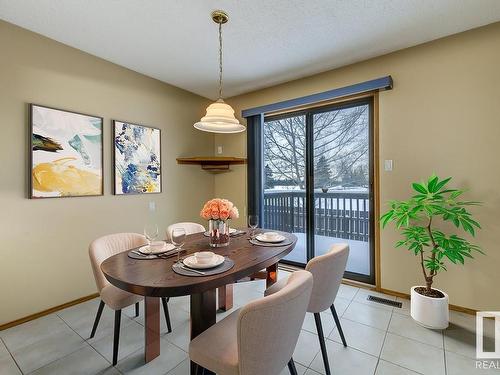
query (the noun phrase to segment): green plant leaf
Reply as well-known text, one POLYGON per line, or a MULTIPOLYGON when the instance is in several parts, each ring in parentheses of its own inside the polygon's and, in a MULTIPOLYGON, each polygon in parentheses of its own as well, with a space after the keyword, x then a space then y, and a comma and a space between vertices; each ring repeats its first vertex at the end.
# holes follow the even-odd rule
POLYGON ((439 181, 437 176, 434 175, 430 177, 427 184, 429 192, 434 193, 437 191, 436 186, 438 182, 439 181))
POLYGON ((426 188, 422 185, 418 183, 413 183, 412 185, 413 189, 420 193, 425 194, 429 193, 428 192, 426 188))
MULTIPOLYGON (((449 177, 437 183, 436 187, 436 191, 439 191, 453 178, 449 177)), ((444 190, 446 191, 441 191, 442 194, 449 191, 444 190)))

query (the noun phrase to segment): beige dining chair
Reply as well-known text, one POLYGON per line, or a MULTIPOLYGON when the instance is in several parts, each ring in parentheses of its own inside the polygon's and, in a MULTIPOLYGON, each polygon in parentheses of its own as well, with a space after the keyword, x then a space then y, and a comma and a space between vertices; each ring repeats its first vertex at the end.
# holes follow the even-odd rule
POLYGON ((178 228, 183 228, 185 231, 187 236, 188 235, 198 233, 205 232, 206 230, 204 226, 200 224, 192 222, 180 222, 171 225, 167 227, 167 239, 171 241, 171 236, 173 229, 178 228))
MULTIPOLYGON (((142 235, 134 233, 118 233, 101 237, 93 241, 90 245, 89 250, 89 254, 95 280, 101 299, 92 329, 90 338, 93 338, 96 332, 103 309, 105 304, 115 311, 113 353, 113 366, 117 364, 121 316, 121 309, 135 304, 135 315, 139 317, 139 302, 144 298, 142 296, 130 293, 114 286, 108 282, 100 268, 102 262, 108 258, 118 253, 125 251, 147 244, 146 238, 142 235)), ((162 298, 162 302, 168 330, 169 334, 171 331, 171 325, 167 302, 167 298, 162 298)))
MULTIPOLYGON (((339 318, 334 306, 334 301, 338 292, 346 266, 349 253, 349 248, 348 244, 335 244, 330 248, 329 252, 323 255, 315 257, 308 262, 305 269, 313 274, 314 284, 309 305, 307 311, 313 313, 318 334, 323 359, 326 375, 331 375, 321 320, 320 313, 325 310, 330 309, 334 319, 344 347, 348 347, 346 341, 339 318)), ((270 287, 265 291, 265 295, 269 296, 279 291, 286 286, 287 280, 285 277, 270 287)))
POLYGON ((291 374, 297 374, 292 357, 301 329, 313 287, 313 277, 309 271, 295 271, 287 280, 286 285, 278 292, 270 296, 258 299, 235 311, 218 323, 209 328, 191 341, 189 347, 189 355, 191 360, 197 364, 197 374, 206 369, 221 375, 254 375, 259 374, 278 375, 287 364, 291 374))

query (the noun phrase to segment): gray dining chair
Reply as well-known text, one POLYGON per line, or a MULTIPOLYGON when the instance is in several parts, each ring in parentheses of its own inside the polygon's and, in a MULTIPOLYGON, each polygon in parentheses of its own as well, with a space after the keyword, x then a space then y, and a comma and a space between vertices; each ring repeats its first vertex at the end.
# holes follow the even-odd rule
MULTIPOLYGON (((334 305, 334 301, 338 292, 346 266, 349 253, 349 248, 348 244, 335 244, 330 248, 329 252, 323 255, 315 257, 308 262, 305 269, 313 274, 314 284, 309 305, 307 311, 313 313, 318 334, 326 375, 331 375, 329 364, 324 335, 322 326, 320 312, 330 309, 334 319, 344 347, 348 347, 346 341, 337 312, 334 305)), ((270 287, 265 291, 265 295, 269 296, 281 290, 288 283, 285 277, 270 287)))
POLYGON ((258 299, 235 311, 222 320, 199 335, 190 342, 189 349, 190 359, 197 364, 197 374, 201 374, 204 368, 220 375, 254 375, 259 374, 278 375, 287 364, 292 375, 297 374, 292 357, 301 329, 313 287, 313 277, 309 271, 295 271, 287 280, 286 284, 281 290, 270 296, 258 299))
MULTIPOLYGON (((95 280, 99 294, 101 299, 91 332, 90 338, 94 338, 104 306, 106 305, 115 311, 113 350, 113 366, 117 364, 119 341, 121 314, 122 309, 135 304, 135 317, 139 316, 139 302, 143 300, 143 296, 133 294, 116 287, 108 282, 100 268, 103 261, 116 254, 122 252, 147 244, 146 238, 142 235, 134 233, 118 233, 101 237, 93 241, 90 245, 89 250, 89 254, 95 280)), ((172 331, 167 301, 166 298, 162 298, 163 307, 168 330, 168 334, 172 331)))

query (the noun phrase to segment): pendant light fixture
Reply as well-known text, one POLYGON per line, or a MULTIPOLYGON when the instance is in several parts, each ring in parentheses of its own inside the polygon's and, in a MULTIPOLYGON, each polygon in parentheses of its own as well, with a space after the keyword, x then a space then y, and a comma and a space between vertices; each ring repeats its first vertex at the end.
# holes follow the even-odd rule
POLYGON ((207 107, 205 116, 198 122, 194 124, 195 128, 203 131, 217 133, 238 133, 246 130, 245 126, 239 123, 239 122, 234 115, 234 111, 230 105, 226 104, 222 98, 223 76, 223 66, 222 59, 223 55, 222 44, 222 25, 228 22, 229 19, 227 14, 221 10, 217 10, 212 12, 211 16, 213 21, 218 24, 219 32, 219 87, 218 100, 207 107))

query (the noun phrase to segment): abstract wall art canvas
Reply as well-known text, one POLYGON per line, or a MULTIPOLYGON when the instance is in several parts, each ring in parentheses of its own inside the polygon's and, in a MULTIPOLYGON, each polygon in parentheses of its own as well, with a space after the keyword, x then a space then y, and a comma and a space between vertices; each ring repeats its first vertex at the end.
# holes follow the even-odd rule
POLYGON ((114 187, 115 194, 121 195, 130 194, 161 193, 161 138, 160 129, 114 120, 114 163, 115 161, 114 174, 115 178, 114 187))
POLYGON ((30 109, 31 121, 31 190, 31 198, 75 197, 80 196, 94 196, 103 194, 103 167, 102 136, 103 118, 31 104, 30 109))

